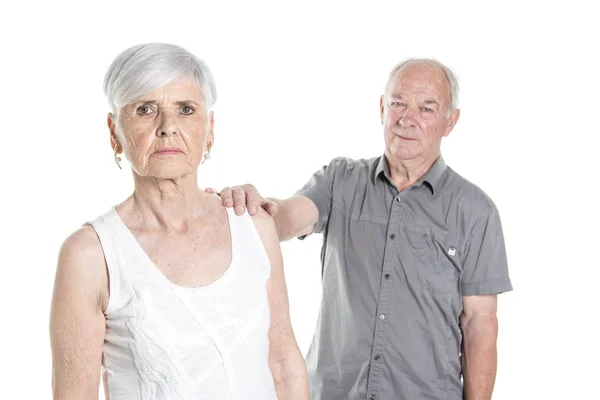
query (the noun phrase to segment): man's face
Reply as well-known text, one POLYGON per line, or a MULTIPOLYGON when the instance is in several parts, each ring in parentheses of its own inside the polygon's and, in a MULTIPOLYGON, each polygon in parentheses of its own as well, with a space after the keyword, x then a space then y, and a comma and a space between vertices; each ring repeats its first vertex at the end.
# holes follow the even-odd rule
POLYGON ((449 134, 458 119, 458 109, 449 116, 448 111, 451 106, 451 98, 449 84, 442 70, 434 66, 417 63, 409 63, 398 70, 389 82, 387 92, 381 97, 380 109, 386 144, 386 154, 390 157, 404 161, 421 158, 434 160, 439 156, 441 139, 449 134))

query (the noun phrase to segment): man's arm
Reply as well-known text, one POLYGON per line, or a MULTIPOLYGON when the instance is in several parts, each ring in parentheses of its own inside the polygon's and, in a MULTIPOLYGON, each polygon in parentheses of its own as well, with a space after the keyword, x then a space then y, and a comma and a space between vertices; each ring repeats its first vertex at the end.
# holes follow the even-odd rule
POLYGON ((492 203, 475 223, 462 261, 463 270, 461 282, 463 309, 460 319, 463 336, 462 358, 465 400, 491 399, 496 376, 497 356, 496 342, 498 334, 498 324, 496 315, 498 294, 512 290, 512 286, 509 276, 503 233, 498 211, 492 203))
POLYGON ((265 211, 260 210, 253 218, 271 264, 271 273, 267 286, 271 320, 269 335, 270 346, 269 353, 269 362, 278 398, 282 400, 309 400, 309 395, 307 374, 304 360, 298 346, 291 326, 287 290, 284 277, 282 257, 276 230, 273 221, 265 211))
MULTIPOLYGON (((234 207, 236 214, 241 215, 247 208, 250 215, 256 215, 257 211, 262 208, 273 217, 280 242, 288 240, 311 233, 319 218, 319 210, 312 200, 305 196, 300 195, 296 195, 284 200, 272 198, 263 198, 253 185, 248 184, 231 188, 224 188, 219 194, 225 207, 234 207)), ((213 192, 215 190, 210 189, 206 191, 213 192)))
POLYGON ((53 398, 63 400, 71 399, 84 400, 98 399, 98 392, 103 343, 105 332, 105 319, 103 311, 108 299, 108 275, 101 246, 93 228, 88 226, 78 230, 66 240, 61 249, 59 257, 51 309, 50 334, 52 353, 52 380, 53 398))
POLYGON ((284 200, 272 199, 268 199, 277 205, 278 211, 273 217, 280 243, 291 239, 311 233, 319 218, 319 211, 316 205, 308 197, 300 195, 296 195, 284 200))
POLYGON ((462 365, 464 384, 464 400, 490 400, 492 395, 496 376, 497 362, 497 349, 496 345, 498 332, 497 309, 497 295, 485 295, 481 296, 469 296, 463 297, 463 311, 460 318, 460 322, 463 333, 462 365))
MULTIPOLYGON (((241 215, 247 207, 249 215, 255 215, 259 208, 265 209, 275 220, 277 231, 281 242, 295 237, 302 236, 312 233, 321 233, 327 225, 332 203, 335 183, 338 179, 338 171, 343 172, 347 166, 348 159, 341 157, 332 160, 329 164, 324 166, 313 174, 311 178, 295 195, 286 200, 264 199, 258 192, 254 186, 248 184, 224 189, 219 193, 224 207, 234 207, 236 215, 241 215)), ((210 193, 215 193, 214 189, 205 189, 210 193)))

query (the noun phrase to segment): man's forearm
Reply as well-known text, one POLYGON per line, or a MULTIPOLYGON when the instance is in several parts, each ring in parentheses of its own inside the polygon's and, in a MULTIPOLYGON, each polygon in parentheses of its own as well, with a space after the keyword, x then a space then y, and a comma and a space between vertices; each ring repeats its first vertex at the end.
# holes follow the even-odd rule
POLYGON ((463 327, 463 343, 462 360, 464 384, 464 400, 490 400, 492 396, 496 376, 497 364, 497 345, 498 323, 495 317, 487 317, 486 319, 482 319, 470 321, 463 327))
POLYGON ((280 242, 286 241, 297 237, 311 233, 313 228, 317 221, 318 217, 318 210, 311 200, 303 196, 294 196, 288 199, 283 200, 272 198, 267 199, 278 205, 278 211, 273 217, 280 242))
POLYGON ((286 207, 284 201, 279 199, 273 198, 266 198, 277 205, 277 213, 273 217, 280 243, 292 239, 290 235, 289 219, 288 215, 289 211, 286 207))

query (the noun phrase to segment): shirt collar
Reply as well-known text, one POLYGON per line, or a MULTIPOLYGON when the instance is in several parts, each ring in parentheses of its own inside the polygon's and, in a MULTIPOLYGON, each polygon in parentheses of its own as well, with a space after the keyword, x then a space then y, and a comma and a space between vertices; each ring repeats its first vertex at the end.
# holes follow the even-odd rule
MULTIPOLYGON (((442 156, 440 155, 430 168, 415 184, 416 185, 426 183, 432 194, 435 194, 435 190, 438 188, 443 174, 447 168, 442 156)), ((391 182, 389 167, 386 157, 383 154, 380 158, 375 171, 375 178, 379 177, 383 173, 389 182, 391 182)))

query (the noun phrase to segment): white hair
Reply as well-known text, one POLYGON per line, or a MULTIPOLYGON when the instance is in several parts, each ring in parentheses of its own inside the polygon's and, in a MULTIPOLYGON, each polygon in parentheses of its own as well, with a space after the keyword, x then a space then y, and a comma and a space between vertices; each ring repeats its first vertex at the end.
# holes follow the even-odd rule
POLYGON ((146 94, 162 87, 170 83, 186 79, 194 79, 201 90, 204 100, 205 112, 209 113, 217 99, 215 83, 212 74, 207 66, 203 61, 179 46, 162 43, 149 43, 134 46, 125 50, 116 57, 106 73, 104 80, 104 92, 108 99, 111 110, 115 116, 121 108, 131 103, 146 94))
POLYGON ((433 66, 439 68, 444 74, 449 84, 451 101, 448 112, 448 116, 458 108, 459 92, 459 85, 458 78, 451 69, 442 63, 432 58, 409 58, 396 65, 389 74, 384 93, 387 94, 388 89, 390 82, 393 78, 398 70, 409 64, 423 64, 433 66))

